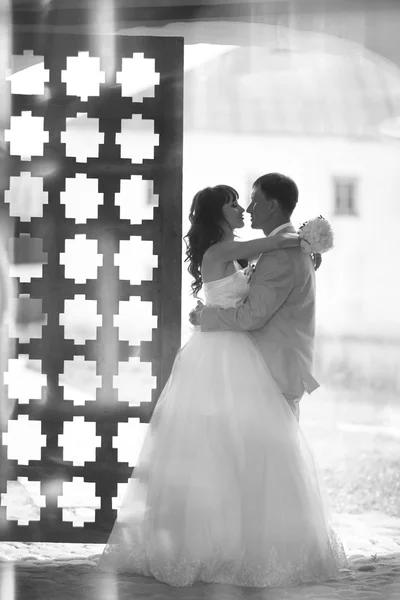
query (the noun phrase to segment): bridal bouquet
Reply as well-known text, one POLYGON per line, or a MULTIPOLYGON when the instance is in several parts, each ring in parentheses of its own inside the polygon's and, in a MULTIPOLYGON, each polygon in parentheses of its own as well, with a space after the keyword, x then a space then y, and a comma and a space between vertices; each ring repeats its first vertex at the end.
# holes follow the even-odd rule
POLYGON ((329 222, 324 217, 320 216, 310 220, 302 224, 299 230, 300 241, 300 245, 303 251, 310 254, 321 254, 331 250, 334 246, 334 237, 332 228, 329 222))

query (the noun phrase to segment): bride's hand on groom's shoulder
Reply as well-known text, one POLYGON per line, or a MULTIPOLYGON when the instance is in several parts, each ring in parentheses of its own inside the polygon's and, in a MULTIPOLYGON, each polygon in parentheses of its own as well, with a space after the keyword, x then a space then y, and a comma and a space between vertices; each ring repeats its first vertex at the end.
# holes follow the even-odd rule
POLYGON ((204 307, 204 304, 199 300, 197 303, 196 308, 189 312, 189 319, 190 323, 194 326, 199 326, 200 324, 200 314, 204 307))

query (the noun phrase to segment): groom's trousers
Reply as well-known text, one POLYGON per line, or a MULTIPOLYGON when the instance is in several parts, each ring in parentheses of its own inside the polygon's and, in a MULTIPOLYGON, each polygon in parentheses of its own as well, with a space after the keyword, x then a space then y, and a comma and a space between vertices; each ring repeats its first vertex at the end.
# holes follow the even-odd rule
POLYGON ((297 420, 299 421, 300 413, 300 409, 299 405, 300 403, 301 397, 295 397, 288 394, 284 394, 284 396, 290 407, 297 420))

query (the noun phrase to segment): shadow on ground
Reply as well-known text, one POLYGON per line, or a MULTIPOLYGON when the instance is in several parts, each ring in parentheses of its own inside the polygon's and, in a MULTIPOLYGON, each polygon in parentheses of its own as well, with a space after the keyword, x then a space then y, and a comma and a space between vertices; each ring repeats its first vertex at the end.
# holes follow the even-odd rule
POLYGON ((172 588, 150 578, 126 574, 120 574, 116 577, 96 570, 96 560, 98 556, 53 559, 39 561, 26 558, 17 562, 5 561, 0 563, 0 588, 2 600, 134 600, 149 598, 160 600, 174 599, 179 600, 198 600, 202 599, 223 600, 249 599, 254 600, 328 600, 332 599, 367 600, 371 599, 394 600, 400 598, 400 552, 385 555, 368 557, 356 555, 351 558, 349 569, 342 572, 340 579, 322 584, 308 584, 292 588, 258 589, 235 588, 230 586, 207 584, 197 584, 190 588, 172 588))

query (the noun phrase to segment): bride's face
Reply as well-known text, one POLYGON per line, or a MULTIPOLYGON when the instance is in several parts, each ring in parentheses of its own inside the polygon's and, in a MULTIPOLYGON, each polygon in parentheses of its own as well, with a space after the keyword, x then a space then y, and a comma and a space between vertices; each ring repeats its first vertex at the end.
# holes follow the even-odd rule
POLYGON ((223 216, 225 220, 231 228, 232 230, 244 227, 244 219, 243 215, 245 211, 240 205, 236 199, 235 200, 231 200, 223 206, 222 210, 223 216))

